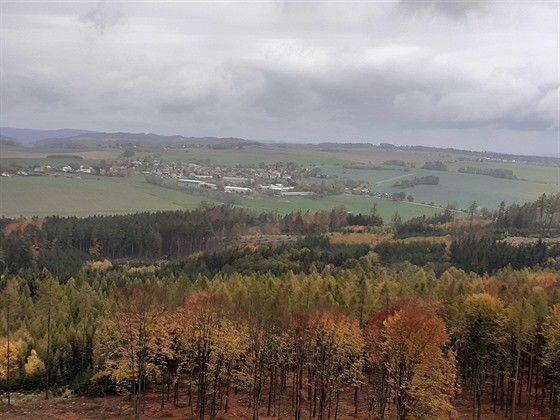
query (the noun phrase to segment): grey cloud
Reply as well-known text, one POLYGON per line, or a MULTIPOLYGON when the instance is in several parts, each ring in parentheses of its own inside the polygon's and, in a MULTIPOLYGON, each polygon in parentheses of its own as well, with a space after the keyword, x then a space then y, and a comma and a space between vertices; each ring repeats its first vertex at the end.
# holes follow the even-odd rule
POLYGON ((469 148, 482 138, 500 135, 504 143, 539 137, 547 145, 557 144, 559 121, 557 20, 550 6, 536 2, 529 7, 494 1, 487 7, 480 2, 396 0, 380 3, 300 2, 268 3, 126 2, 126 17, 121 3, 56 2, 56 7, 42 6, 37 14, 30 5, 9 6, 2 17, 4 43, 0 52, 3 108, 0 114, 5 124, 24 126, 31 120, 36 128, 72 126, 95 130, 146 131, 176 134, 233 136, 289 141, 331 140, 409 142, 436 141, 445 146, 448 138, 469 148), (126 25, 126 37, 119 28, 123 21, 126 25), (92 37, 90 33, 110 35, 92 37))
POLYGON ((403 8, 409 11, 416 12, 429 12, 439 14, 449 18, 456 19, 466 18, 469 13, 479 13, 486 10, 491 0, 408 0, 400 0, 400 3, 403 8))
POLYGON ((86 13, 80 15, 80 20, 86 23, 102 35, 105 31, 122 23, 124 16, 124 10, 121 1, 102 2, 100 1, 86 13))

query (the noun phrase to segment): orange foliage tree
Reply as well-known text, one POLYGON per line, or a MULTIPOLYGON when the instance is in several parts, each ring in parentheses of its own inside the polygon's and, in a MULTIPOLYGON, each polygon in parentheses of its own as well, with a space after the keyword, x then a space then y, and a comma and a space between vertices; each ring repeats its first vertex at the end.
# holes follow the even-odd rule
MULTIPOLYGON (((443 320, 436 314, 434 305, 416 299, 398 303, 395 308, 384 311, 385 317, 382 323, 374 318, 372 325, 365 329, 368 336, 369 364, 377 365, 380 372, 386 376, 388 385, 395 398, 396 419, 403 420, 409 418, 448 418, 456 415, 451 402, 453 395, 459 391, 456 382, 455 355, 451 352, 446 352, 445 348, 449 340, 443 320)), ((380 393, 386 397, 388 393, 380 393)), ((386 405, 386 400, 380 403, 386 405)))

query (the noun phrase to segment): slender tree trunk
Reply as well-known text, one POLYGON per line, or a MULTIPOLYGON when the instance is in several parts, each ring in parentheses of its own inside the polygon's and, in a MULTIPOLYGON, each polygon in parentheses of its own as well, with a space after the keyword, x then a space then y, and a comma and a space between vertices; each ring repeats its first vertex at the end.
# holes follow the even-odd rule
POLYGON ((552 403, 551 416, 551 420, 557 420, 558 416, 557 417, 558 397, 558 390, 555 385, 555 388, 550 392, 554 395, 552 403))
MULTIPOLYGON (((355 386, 354 391, 354 417, 357 417, 358 413, 358 386, 355 386)), ((339 395, 337 392, 337 409, 338 407, 338 401, 339 395)))
POLYGON ((334 416, 334 420, 337 420, 339 404, 339 393, 337 390, 336 396, 335 411, 334 416))
POLYGON ((538 402, 538 395, 539 371, 539 362, 537 357, 536 361, 535 370, 535 386, 534 403, 537 404, 538 402))
POLYGON ((495 366, 493 366, 492 371, 493 369, 492 376, 492 389, 493 413, 497 412, 496 411, 497 403, 497 391, 499 379, 497 370, 495 366))
POLYGON ((83 373, 85 369, 85 350, 87 343, 86 345, 87 331, 87 311, 84 317, 83 327, 82 336, 82 340, 81 369, 81 373, 83 373))
POLYGON ((303 387, 303 360, 299 360, 297 368, 298 369, 295 393, 295 403, 296 409, 295 420, 301 420, 302 398, 301 394, 303 387))
MULTIPOLYGON (((160 408, 164 409, 165 393, 165 387, 166 381, 162 380, 164 379, 162 377, 161 386, 161 401, 160 408)), ((168 373, 168 378, 169 376, 169 371, 168 373)))
POLYGON ((11 404, 11 391, 10 360, 11 353, 10 344, 10 304, 8 304, 7 311, 7 405, 10 406, 11 404))
POLYGON ((230 376, 228 373, 228 377, 226 382, 225 399, 224 409, 225 413, 228 413, 229 405, 230 384, 230 376))
POLYGON ((542 369, 542 373, 543 377, 542 379, 541 398, 541 415, 544 415, 544 405, 547 381, 546 382, 547 370, 546 368, 543 364, 542 369))
POLYGON ((46 372, 46 382, 45 399, 49 399, 49 386, 50 364, 50 332, 51 310, 50 303, 48 308, 47 323, 47 358, 46 363, 47 361, 46 372))
POLYGON ((272 402, 273 386, 274 374, 273 369, 274 368, 270 367, 270 373, 269 388, 268 393, 267 412, 266 416, 270 416, 272 412, 272 402))
POLYGON ((526 418, 528 418, 530 410, 531 404, 531 393, 532 389, 533 371, 533 361, 534 357, 533 350, 533 342, 531 345, 531 352, 529 362, 529 370, 528 374, 527 391, 527 401, 526 414, 526 418))
POLYGON ((174 394, 174 403, 177 408, 179 405, 179 386, 181 374, 177 374, 175 379, 174 394))
POLYGON ((521 344, 520 339, 518 339, 517 346, 517 352, 515 372, 514 382, 514 386, 512 398, 511 416, 511 420, 515 420, 516 412, 516 403, 518 384, 519 369, 521 356, 521 344))

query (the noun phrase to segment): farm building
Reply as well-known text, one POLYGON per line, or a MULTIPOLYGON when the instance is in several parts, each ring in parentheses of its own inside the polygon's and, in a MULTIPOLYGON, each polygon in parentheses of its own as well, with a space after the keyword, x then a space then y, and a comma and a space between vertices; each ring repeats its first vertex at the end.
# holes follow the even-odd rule
POLYGON ((217 189, 217 185, 199 180, 187 179, 183 178, 179 178, 178 181, 178 185, 179 187, 188 188, 204 188, 217 189))
POLYGON ((241 187, 228 186, 224 187, 224 189, 225 192, 232 192, 242 194, 250 194, 253 192, 251 188, 241 187))
POLYGON ((250 180, 247 178, 241 177, 237 177, 225 176, 223 178, 224 183, 227 183, 240 184, 246 183, 250 180))
POLYGON ((280 191, 275 193, 276 195, 285 196, 308 196, 315 195, 315 193, 310 191, 280 191))

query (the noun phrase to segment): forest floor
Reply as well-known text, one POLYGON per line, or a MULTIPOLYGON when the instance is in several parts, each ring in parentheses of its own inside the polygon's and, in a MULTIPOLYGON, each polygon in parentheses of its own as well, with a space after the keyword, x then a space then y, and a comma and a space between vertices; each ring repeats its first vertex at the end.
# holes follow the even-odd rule
MULTIPOLYGON (((129 419, 134 418, 134 406, 126 397, 120 396, 90 397, 53 397, 48 400, 44 400, 44 395, 36 395, 12 394, 12 406, 6 406, 6 398, 0 399, 0 419, 21 420, 27 419, 40 420, 64 420, 129 419)), ((159 392, 154 391, 147 394, 142 403, 141 419, 155 418, 176 419, 198 419, 198 414, 194 412, 192 407, 187 407, 184 400, 180 407, 175 407, 171 401, 167 401, 163 410, 160 405, 161 397, 159 392)), ((252 410, 248 408, 248 400, 246 395, 237 395, 230 398, 230 408, 227 413, 220 411, 215 418, 216 420, 237 419, 248 420, 252 419, 252 410)), ((355 417, 350 394, 347 399, 342 397, 337 417, 339 420, 362 419, 368 418, 364 403, 355 417)), ((467 395, 462 395, 455 399, 454 405, 458 412, 458 419, 472 419, 472 399, 467 395)), ((521 406, 518 411, 517 419, 550 419, 550 413, 547 409, 542 416, 538 407, 533 408, 528 412, 525 406, 521 406)), ((485 402, 482 406, 483 411, 481 418, 487 420, 501 420, 505 418, 505 412, 498 409, 493 414, 491 402, 485 402)), ((291 406, 291 398, 287 395, 282 397, 279 414, 273 417, 289 419, 293 417, 291 406)), ((266 418, 267 404, 263 403, 261 411, 261 417, 266 418)), ((307 407, 304 407, 304 412, 302 418, 309 418, 307 407)), ((334 404, 332 408, 331 418, 334 418, 334 404)))

